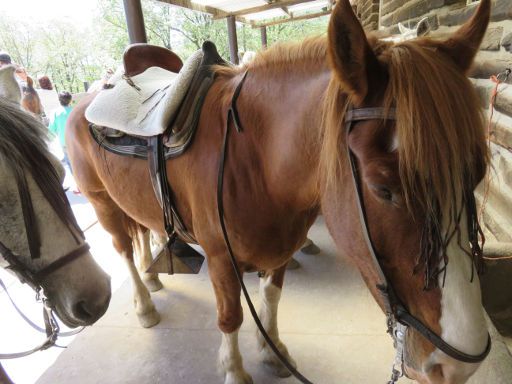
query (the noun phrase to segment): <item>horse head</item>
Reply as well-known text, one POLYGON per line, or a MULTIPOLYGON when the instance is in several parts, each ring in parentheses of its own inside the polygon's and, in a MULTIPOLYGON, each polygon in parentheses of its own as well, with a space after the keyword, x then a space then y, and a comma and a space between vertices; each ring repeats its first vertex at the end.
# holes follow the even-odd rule
POLYGON ((437 41, 424 37, 394 44, 367 37, 347 0, 342 0, 334 9, 328 31, 328 49, 333 75, 326 97, 326 127, 322 157, 325 190, 322 205, 327 223, 338 247, 353 257, 373 295, 392 320, 400 321, 399 306, 407 311, 445 343, 460 352, 454 355, 430 341, 415 327, 409 326, 405 336, 403 361, 407 375, 423 383, 464 383, 475 371, 489 348, 487 328, 485 323, 477 271, 482 262, 481 233, 475 208, 473 191, 485 174, 489 160, 484 131, 484 122, 476 93, 466 76, 484 36, 490 17, 490 0, 482 0, 475 15, 447 40, 437 41), (360 189, 343 187, 340 179, 352 173, 348 153, 354 159, 354 178, 360 189), (396 299, 390 301, 382 295, 382 271, 386 278, 396 299), (367 219, 367 241, 358 223, 367 219), (463 355, 482 357, 470 363, 463 355), (372 246, 379 263, 371 261, 372 246), (340 201, 345 201, 342 211, 340 201))
POLYGON ((44 127, 32 118, 0 98, 0 186, 0 226, 2 230, 0 237, 2 247, 0 255, 1 265, 8 264, 8 270, 13 271, 35 288, 42 288, 45 295, 61 319, 69 326, 90 325, 103 315, 107 308, 110 298, 110 278, 95 262, 88 250, 61 185, 64 173, 62 166, 47 150, 44 138, 44 127))
POLYGON ((0 96, 6 99, 15 104, 19 105, 21 100, 21 90, 19 85, 15 78, 15 72, 16 68, 12 65, 8 65, 0 68, 0 96))

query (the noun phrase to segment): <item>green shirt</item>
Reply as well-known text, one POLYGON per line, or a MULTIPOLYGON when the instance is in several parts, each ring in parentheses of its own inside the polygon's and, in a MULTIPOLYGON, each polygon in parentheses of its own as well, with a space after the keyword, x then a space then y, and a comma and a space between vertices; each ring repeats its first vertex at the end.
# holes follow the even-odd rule
POLYGON ((58 136, 60 144, 64 149, 66 145, 65 140, 65 130, 66 122, 71 112, 72 108, 73 107, 69 106, 63 107, 61 106, 55 110, 50 117, 49 130, 53 135, 58 136))

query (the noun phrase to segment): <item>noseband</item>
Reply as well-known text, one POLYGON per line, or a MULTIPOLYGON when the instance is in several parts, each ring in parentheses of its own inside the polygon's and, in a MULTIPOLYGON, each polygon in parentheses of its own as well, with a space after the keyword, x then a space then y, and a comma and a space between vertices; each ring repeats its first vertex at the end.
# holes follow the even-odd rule
POLYGON ((404 374, 403 369, 406 334, 409 326, 417 331, 436 347, 447 355, 456 360, 467 363, 479 363, 485 359, 491 349, 491 340, 489 334, 487 345, 484 351, 478 355, 470 355, 458 350, 447 343, 418 319, 413 316, 397 296, 390 282, 386 277, 381 265, 380 259, 372 241, 368 225, 368 219, 365 208, 360 177, 355 157, 349 146, 349 136, 356 122, 372 120, 396 120, 396 108, 361 108, 355 109, 349 108, 345 114, 346 148, 356 193, 356 199, 362 230, 373 264, 378 275, 377 289, 383 301, 387 319, 388 332, 393 338, 397 355, 393 368, 392 377, 388 384, 394 383, 404 374))

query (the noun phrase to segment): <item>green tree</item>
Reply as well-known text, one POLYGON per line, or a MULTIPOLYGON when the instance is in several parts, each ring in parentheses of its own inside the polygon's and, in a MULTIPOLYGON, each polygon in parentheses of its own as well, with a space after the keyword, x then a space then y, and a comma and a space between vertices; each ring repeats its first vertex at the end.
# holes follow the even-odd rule
POLYGON ((1 50, 8 52, 13 60, 26 68, 30 68, 33 64, 37 39, 37 33, 29 22, 20 20, 11 20, 5 17, 0 17, 0 44, 1 50))
MULTIPOLYGON (((52 20, 38 21, 28 20, 24 17, 14 18, 0 17, 0 49, 9 52, 14 62, 25 67, 30 75, 34 78, 44 74, 48 75, 59 90, 67 90, 73 92, 82 91, 84 82, 91 83, 100 78, 108 68, 114 69, 121 64, 122 54, 129 42, 124 10, 121 0, 96 0, 98 7, 89 27, 79 29, 73 24, 65 20, 52 20)), ((142 0, 147 35, 150 43, 172 49, 181 57, 185 59, 200 47, 205 40, 213 41, 224 58, 229 58, 227 24, 225 19, 215 20, 209 15, 180 8, 152 0, 142 0)), ((278 41, 303 39, 306 35, 323 33, 326 29, 327 17, 317 19, 276 25, 267 28, 268 43, 272 44, 278 41)), ((247 25, 237 23, 238 44, 240 52, 261 49, 260 30, 247 25)))

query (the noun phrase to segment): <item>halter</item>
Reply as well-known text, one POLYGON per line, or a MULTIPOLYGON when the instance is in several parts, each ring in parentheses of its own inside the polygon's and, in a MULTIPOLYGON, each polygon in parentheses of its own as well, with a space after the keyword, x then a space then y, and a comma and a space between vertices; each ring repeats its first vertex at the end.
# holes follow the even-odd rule
MULTIPOLYGON (((85 242, 55 261, 38 271, 34 271, 19 260, 12 250, 0 241, 0 255, 9 265, 5 268, 14 272, 20 282, 28 284, 32 289, 36 291, 36 300, 42 302, 43 306, 43 316, 45 325, 45 329, 40 328, 21 312, 9 294, 5 285, 0 278, 0 286, 6 293, 13 306, 20 315, 30 326, 38 331, 46 334, 47 338, 43 343, 30 350, 22 352, 5 354, 0 354, 0 359, 12 359, 26 356, 35 352, 47 349, 55 344, 58 337, 65 337, 73 335, 84 329, 82 327, 70 332, 61 332, 53 311, 54 307, 50 300, 44 294, 42 283, 47 276, 79 258, 89 250, 89 245, 85 242)), ((30 192, 24 188, 20 191, 20 196, 24 196, 24 198, 30 200, 30 192)), ((34 255, 31 251, 32 259, 39 257, 39 247, 34 255)), ((31 233, 27 230, 27 234, 30 244, 32 238, 31 233)), ((24 215, 25 223, 27 223, 26 216, 27 212, 22 210, 24 215)), ((78 238, 73 232, 73 237, 79 242, 78 238)), ((80 233, 83 240, 83 233, 80 233)))
POLYGON ((36 272, 33 271, 21 262, 11 250, 0 241, 0 255, 9 265, 5 268, 12 270, 16 275, 21 283, 27 284, 36 291, 36 300, 43 304, 43 316, 45 329, 38 326, 27 317, 18 307, 15 303, 2 280, 0 278, 0 287, 4 290, 13 306, 18 313, 31 327, 40 332, 46 334, 46 340, 41 344, 29 350, 15 353, 0 354, 0 359, 11 359, 23 357, 31 354, 35 352, 44 350, 56 345, 57 338, 71 336, 83 331, 83 326, 76 330, 68 332, 60 332, 60 328, 54 313, 54 307, 50 300, 44 294, 44 290, 42 286, 42 282, 47 276, 75 260, 86 253, 89 249, 89 245, 85 242, 78 247, 44 268, 36 272))
POLYGON ((350 106, 345 115, 346 143, 346 149, 351 167, 351 171, 356 193, 356 200, 363 234, 374 266, 378 276, 377 289, 381 296, 383 301, 387 319, 387 332, 393 337, 396 355, 392 370, 392 377, 388 384, 394 384, 404 373, 403 369, 405 348, 405 340, 409 326, 417 331, 436 347, 447 355, 456 360, 467 363, 479 363, 485 359, 491 349, 491 339, 489 334, 486 349, 480 355, 470 355, 458 350, 447 343, 418 319, 413 316, 397 296, 391 284, 383 271, 378 254, 372 241, 368 225, 368 219, 365 208, 361 184, 355 156, 349 146, 349 136, 356 122, 372 120, 396 120, 396 108, 362 108, 354 109, 350 106))

